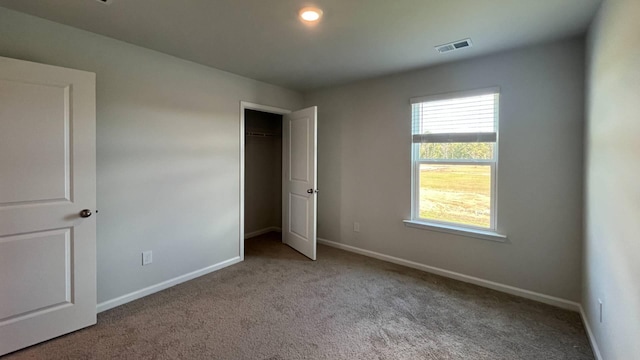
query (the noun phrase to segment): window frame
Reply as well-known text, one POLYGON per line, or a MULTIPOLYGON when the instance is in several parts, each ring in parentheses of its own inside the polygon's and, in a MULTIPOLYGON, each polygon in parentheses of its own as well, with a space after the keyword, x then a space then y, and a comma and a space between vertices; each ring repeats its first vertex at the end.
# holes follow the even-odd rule
POLYGON ((473 90, 452 92, 412 98, 410 102, 411 106, 418 103, 493 94, 497 95, 494 105, 494 125, 496 136, 493 159, 480 159, 476 160, 460 159, 435 159, 427 160, 419 158, 420 144, 413 141, 413 108, 411 112, 412 135, 411 142, 411 221, 405 221, 406 225, 414 224, 438 227, 455 231, 468 231, 490 234, 496 234, 497 229, 498 207, 497 197, 498 181, 499 147, 500 88, 495 86, 473 90), (491 180, 490 197, 490 228, 454 222, 450 222, 424 218, 420 217, 419 211, 420 181, 420 164, 459 165, 477 165, 490 166, 491 180))

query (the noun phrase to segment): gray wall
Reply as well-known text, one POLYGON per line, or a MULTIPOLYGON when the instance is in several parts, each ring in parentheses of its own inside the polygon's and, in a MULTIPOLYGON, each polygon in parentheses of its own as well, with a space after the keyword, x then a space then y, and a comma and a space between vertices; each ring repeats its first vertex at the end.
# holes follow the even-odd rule
POLYGON ((305 105, 319 105, 318 145, 319 161, 319 203, 318 237, 333 241, 573 301, 579 301, 581 292, 582 164, 584 108, 584 38, 578 38, 449 64, 314 92, 305 95, 305 105), (487 87, 501 86, 500 139, 498 189, 498 231, 509 236, 507 244, 405 227, 401 220, 410 218, 411 155, 410 132, 411 122, 409 101, 411 97, 487 87), (360 222, 361 232, 353 233, 353 222, 360 222))
POLYGON ((583 307, 604 359, 640 359, 640 186, 638 180, 640 173, 640 22, 640 2, 636 0, 606 0, 603 5, 598 17, 592 26, 589 36, 588 107, 588 118, 586 130, 586 157, 584 275, 583 307), (599 310, 598 299, 603 301, 603 321, 599 322, 599 310))
POLYGON ((246 110, 245 117, 246 130, 272 134, 277 136, 267 137, 246 136, 245 141, 245 235, 272 227, 281 228, 282 217, 282 116, 280 115, 250 110, 246 110))
POLYGON ((282 88, 244 78, 114 40, 30 16, 0 8, 0 55, 20 59, 97 72, 97 153, 98 209, 98 301, 102 302, 238 256, 239 252, 239 110, 241 100, 285 108, 300 108, 302 95, 282 88), (153 250, 154 262, 149 266, 140 266, 142 250, 153 250))

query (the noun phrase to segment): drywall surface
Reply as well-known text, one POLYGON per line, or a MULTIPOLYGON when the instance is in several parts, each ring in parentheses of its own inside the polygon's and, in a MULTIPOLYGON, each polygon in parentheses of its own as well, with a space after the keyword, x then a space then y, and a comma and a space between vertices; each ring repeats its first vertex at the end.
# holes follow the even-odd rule
POLYGON ((640 95, 640 3, 636 0, 604 1, 599 14, 590 31, 588 45, 588 106, 585 147, 586 153, 584 274, 583 307, 603 359, 640 359, 640 187, 638 181, 640 174, 640 95), (603 307, 601 323, 598 299, 602 300, 603 307))
POLYGON ((239 112, 241 100, 284 108, 300 108, 302 96, 285 89, 234 75, 104 37, 5 9, 0 7, 0 55, 20 59, 95 72, 97 76, 97 171, 98 235, 97 239, 98 302, 103 302, 211 265, 239 256, 239 167, 240 161, 239 112), (153 250, 153 264, 141 267, 141 252, 145 250, 153 250))
POLYGON ((282 217, 282 116, 253 110, 246 110, 245 115, 246 131, 271 135, 271 136, 247 135, 245 139, 245 235, 272 227, 281 227, 282 217))
POLYGON ((319 209, 318 236, 332 241, 577 302, 581 293, 583 133, 584 115, 584 38, 578 38, 498 54, 318 91, 305 94, 305 104, 319 106, 318 139, 319 209), (419 229, 405 227, 402 221, 411 217, 411 108, 408 100, 413 97, 489 87, 501 87, 498 192, 498 232, 508 235, 509 242, 501 243, 419 229), (360 232, 353 232, 353 222, 360 222, 360 232))

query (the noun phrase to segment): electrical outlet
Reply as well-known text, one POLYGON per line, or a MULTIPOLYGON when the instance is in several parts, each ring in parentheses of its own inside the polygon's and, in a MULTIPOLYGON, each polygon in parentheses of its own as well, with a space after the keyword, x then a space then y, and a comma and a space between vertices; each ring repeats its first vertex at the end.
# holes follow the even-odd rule
POLYGON ((142 252, 142 265, 148 265, 152 263, 152 251, 146 251, 142 252))
POLYGON ((602 323, 603 321, 603 303, 601 299, 598 299, 599 309, 599 322, 602 323))
POLYGON ((353 227, 354 232, 360 232, 360 223, 358 222, 354 222, 353 227))

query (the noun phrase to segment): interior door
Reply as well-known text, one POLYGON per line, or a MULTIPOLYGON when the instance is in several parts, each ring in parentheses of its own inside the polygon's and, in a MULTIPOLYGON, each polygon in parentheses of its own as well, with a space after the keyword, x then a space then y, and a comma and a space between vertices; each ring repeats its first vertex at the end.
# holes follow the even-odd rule
POLYGON ((96 218, 90 214, 95 211, 96 198, 95 161, 95 74, 86 72, 0 57, 0 355, 8 353, 96 323, 96 218))
POLYGON ((282 230, 283 242, 311 259, 316 260, 317 187, 317 154, 317 137, 316 133, 317 123, 317 107, 314 106, 288 114, 283 116, 283 223, 282 230))

